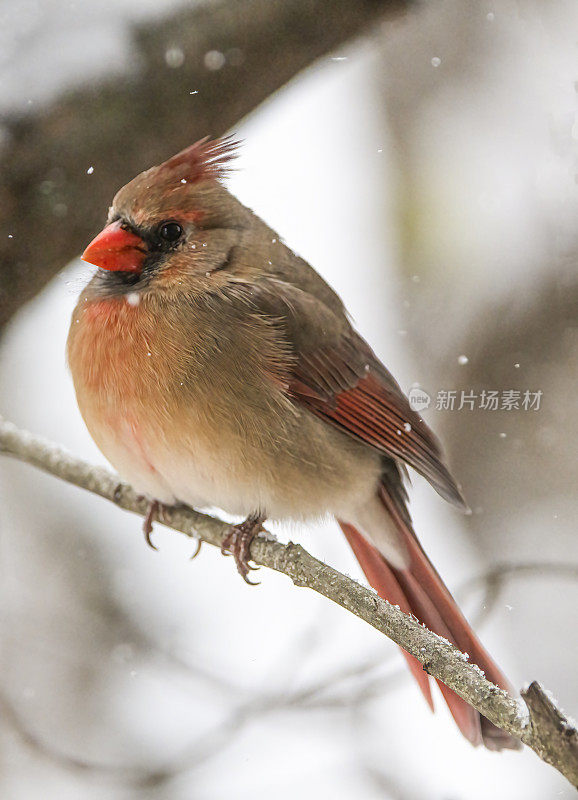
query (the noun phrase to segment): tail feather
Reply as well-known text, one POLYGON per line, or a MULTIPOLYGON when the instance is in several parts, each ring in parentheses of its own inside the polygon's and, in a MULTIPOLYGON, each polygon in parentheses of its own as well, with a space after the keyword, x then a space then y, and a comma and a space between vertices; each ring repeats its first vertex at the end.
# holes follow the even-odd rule
MULTIPOLYGON (((406 507, 383 486, 380 492, 381 499, 396 524, 409 553, 409 568, 397 569, 390 565, 377 549, 352 525, 339 521, 340 525, 369 582, 381 597, 399 606, 402 611, 413 614, 431 630, 447 639, 470 656, 470 660, 482 669, 490 681, 506 690, 510 689, 508 681, 479 641, 419 543, 413 530, 406 507)), ((506 748, 516 749, 520 746, 518 741, 492 724, 444 684, 438 681, 443 696, 461 733, 474 745, 484 743, 489 749, 498 750, 506 748)), ((403 651, 412 673, 432 710, 433 706, 429 677, 418 660, 403 651)))
MULTIPOLYGON (((388 564, 376 548, 368 544, 362 535, 353 526, 343 522, 339 523, 371 586, 376 590, 379 595, 393 604, 398 605, 403 612, 411 614, 411 608, 408 601, 388 564)), ((434 708, 429 679, 420 662, 408 653, 401 650, 432 712, 434 708)))

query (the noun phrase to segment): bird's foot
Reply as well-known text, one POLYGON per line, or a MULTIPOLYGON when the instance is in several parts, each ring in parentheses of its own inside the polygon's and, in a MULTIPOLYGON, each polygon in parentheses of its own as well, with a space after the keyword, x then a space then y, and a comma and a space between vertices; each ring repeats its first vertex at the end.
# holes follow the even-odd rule
POLYGON ((249 565, 251 544, 255 536, 262 528, 264 517, 258 514, 252 514, 246 520, 239 524, 231 526, 230 530, 223 540, 221 547, 221 551, 224 555, 227 550, 233 555, 238 571, 246 582, 251 585, 258 585, 258 582, 250 581, 247 576, 250 570, 258 569, 258 567, 249 565))
MULTIPOLYGON (((153 531, 153 521, 161 521, 163 505, 159 501, 155 500, 154 501, 150 501, 147 513, 144 519, 142 528, 147 544, 153 549, 158 551, 158 547, 152 542, 151 535, 153 531)), ((201 549, 202 541, 199 537, 196 542, 196 547, 195 551, 191 557, 191 560, 196 559, 201 549)), ((139 501, 147 499, 143 496, 138 496, 139 501)))
POLYGON ((156 500, 150 502, 148 510, 143 522, 142 530, 148 545, 155 550, 159 550, 153 542, 152 543, 151 535, 153 531, 153 522, 159 518, 159 511, 162 505, 156 500))

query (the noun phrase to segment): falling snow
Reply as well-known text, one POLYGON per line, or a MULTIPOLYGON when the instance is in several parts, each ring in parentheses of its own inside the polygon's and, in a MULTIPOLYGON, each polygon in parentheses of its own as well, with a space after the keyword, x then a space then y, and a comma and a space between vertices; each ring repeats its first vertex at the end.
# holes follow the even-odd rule
POLYGON ((211 50, 206 53, 204 57, 204 64, 207 69, 211 71, 218 71, 225 65, 226 59, 223 53, 219 51, 215 50, 211 50))
POLYGON ((135 307, 139 305, 140 301, 140 295, 136 292, 131 292, 126 295, 126 302, 131 306, 135 307))
POLYGON ((185 58, 183 51, 180 47, 175 47, 170 48, 166 50, 165 55, 165 61, 168 67, 174 69, 181 67, 183 65, 185 58))

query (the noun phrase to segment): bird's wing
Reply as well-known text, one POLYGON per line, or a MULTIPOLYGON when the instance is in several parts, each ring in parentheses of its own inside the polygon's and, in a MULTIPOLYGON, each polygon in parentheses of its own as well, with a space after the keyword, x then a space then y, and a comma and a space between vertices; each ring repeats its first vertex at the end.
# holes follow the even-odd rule
POLYGON ((466 507, 459 489, 444 462, 439 442, 421 417, 414 411, 397 383, 377 358, 367 343, 354 331, 345 314, 337 314, 316 297, 286 282, 275 279, 266 279, 247 287, 246 298, 255 311, 266 316, 282 329, 283 336, 292 353, 287 378, 287 392, 293 400, 324 420, 389 457, 407 463, 427 479, 441 496, 458 506, 466 507))

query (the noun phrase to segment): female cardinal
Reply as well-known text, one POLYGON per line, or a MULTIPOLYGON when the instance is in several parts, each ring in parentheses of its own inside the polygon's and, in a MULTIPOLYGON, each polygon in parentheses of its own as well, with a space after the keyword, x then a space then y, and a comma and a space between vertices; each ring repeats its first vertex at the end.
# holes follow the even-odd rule
MULTIPOLYGON (((399 386, 350 323, 341 300, 311 267, 287 248, 267 225, 229 193, 221 182, 237 145, 229 138, 211 141, 205 138, 161 164, 138 175, 115 195, 106 227, 89 245, 81 258, 100 268, 81 295, 71 320, 68 355, 80 410, 95 442, 121 475, 152 501, 145 527, 148 536, 159 503, 184 502, 193 506, 216 506, 247 519, 232 528, 224 546, 232 552, 243 578, 248 576, 251 540, 266 518, 301 520, 332 513, 337 519, 371 585, 381 595, 460 648, 498 685, 507 689, 507 681, 481 645, 421 547, 412 527, 404 484, 407 464, 426 477, 439 494, 460 508, 466 505, 444 461, 438 442, 423 420, 411 409, 399 386)), ((470 742, 496 749, 518 745, 440 682, 440 688, 459 728, 470 742)), ((433 707, 429 678, 415 658, 404 654, 428 703, 433 707)))

